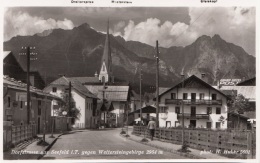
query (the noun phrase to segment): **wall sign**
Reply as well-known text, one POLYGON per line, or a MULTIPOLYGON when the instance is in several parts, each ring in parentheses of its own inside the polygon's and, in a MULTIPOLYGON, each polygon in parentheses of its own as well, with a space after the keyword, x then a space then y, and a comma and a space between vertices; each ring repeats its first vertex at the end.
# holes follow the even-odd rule
POLYGON ((219 84, 221 85, 228 86, 236 85, 241 82, 241 79, 221 79, 219 84))

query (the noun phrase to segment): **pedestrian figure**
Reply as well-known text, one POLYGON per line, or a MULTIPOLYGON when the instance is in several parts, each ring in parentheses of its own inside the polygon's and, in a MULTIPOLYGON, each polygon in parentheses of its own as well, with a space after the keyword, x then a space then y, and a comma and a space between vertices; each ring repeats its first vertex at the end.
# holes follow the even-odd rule
POLYGON ((155 123, 154 117, 150 120, 152 121, 149 121, 147 128, 150 132, 151 138, 152 141, 154 136, 156 125, 156 121, 155 123))

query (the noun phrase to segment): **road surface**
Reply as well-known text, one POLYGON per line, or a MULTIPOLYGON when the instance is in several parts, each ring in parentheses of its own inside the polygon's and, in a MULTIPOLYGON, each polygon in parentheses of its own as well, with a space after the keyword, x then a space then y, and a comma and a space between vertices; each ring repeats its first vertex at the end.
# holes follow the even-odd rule
POLYGON ((120 129, 107 129, 105 130, 86 130, 78 131, 64 135, 58 138, 56 142, 48 152, 42 159, 71 159, 75 160, 80 159, 188 159, 184 157, 176 154, 167 152, 145 145, 133 141, 120 136, 120 129))

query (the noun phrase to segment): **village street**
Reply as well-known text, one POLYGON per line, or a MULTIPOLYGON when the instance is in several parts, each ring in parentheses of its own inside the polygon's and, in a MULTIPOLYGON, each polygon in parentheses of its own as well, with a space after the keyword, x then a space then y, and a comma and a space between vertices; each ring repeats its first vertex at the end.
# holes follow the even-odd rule
POLYGON ((185 159, 185 157, 171 153, 167 152, 145 145, 135 142, 120 136, 119 134, 121 129, 107 129, 105 130, 84 130, 64 135, 60 137, 48 152, 42 159, 185 159), (126 152, 133 152, 127 155, 126 152), (125 153, 118 153, 116 152, 125 152, 125 153), (156 154, 152 153, 155 152, 156 154))

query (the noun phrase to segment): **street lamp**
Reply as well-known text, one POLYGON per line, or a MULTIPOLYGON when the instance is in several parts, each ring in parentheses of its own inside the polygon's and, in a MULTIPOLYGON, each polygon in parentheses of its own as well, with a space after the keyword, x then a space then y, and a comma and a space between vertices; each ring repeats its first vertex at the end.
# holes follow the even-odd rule
MULTIPOLYGON (((182 97, 182 143, 184 146, 184 100, 182 97)), ((184 83, 185 75, 183 74, 181 74, 182 78, 182 90, 184 90, 184 83)))

